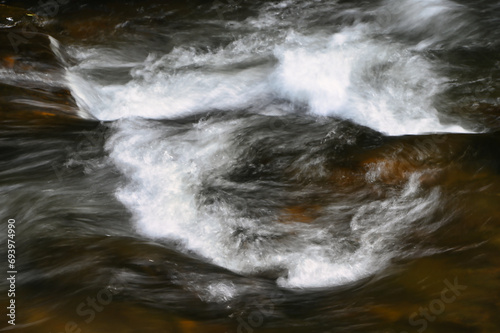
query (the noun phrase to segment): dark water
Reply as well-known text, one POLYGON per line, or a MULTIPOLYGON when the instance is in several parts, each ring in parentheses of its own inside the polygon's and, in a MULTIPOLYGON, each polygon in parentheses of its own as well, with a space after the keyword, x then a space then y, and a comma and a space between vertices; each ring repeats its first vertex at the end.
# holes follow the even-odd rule
MULTIPOLYGON (((0 194, 2 266, 7 273, 8 221, 15 218, 16 244, 15 327, 4 314, 0 331, 34 332, 499 332, 500 299, 500 154, 500 4, 495 1, 407 0, 365 1, 232 1, 40 1, 1 1, 0 12, 0 194)), ((3 278, 1 301, 8 306, 10 282, 3 278)))

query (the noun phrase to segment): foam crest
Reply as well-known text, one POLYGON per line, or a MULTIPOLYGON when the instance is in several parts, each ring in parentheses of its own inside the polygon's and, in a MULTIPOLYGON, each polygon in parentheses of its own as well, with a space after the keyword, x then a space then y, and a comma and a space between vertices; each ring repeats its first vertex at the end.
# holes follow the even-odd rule
POLYGON ((441 124, 437 110, 433 106, 435 96, 444 89, 445 78, 436 74, 435 65, 423 57, 405 50, 404 45, 369 39, 364 32, 364 28, 354 27, 342 31, 328 38, 321 36, 321 40, 316 36, 303 36, 293 33, 289 39, 289 44, 277 48, 276 55, 280 61, 275 73, 273 82, 276 89, 283 97, 309 105, 310 112, 323 116, 334 116, 350 119, 358 123, 391 135, 412 134, 431 132, 468 132, 464 128, 458 125, 441 124))

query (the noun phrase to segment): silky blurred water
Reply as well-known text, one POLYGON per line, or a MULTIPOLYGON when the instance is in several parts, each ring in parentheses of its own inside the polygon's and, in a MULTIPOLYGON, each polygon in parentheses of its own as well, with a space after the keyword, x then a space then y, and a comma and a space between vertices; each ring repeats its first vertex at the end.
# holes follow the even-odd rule
MULTIPOLYGON (((30 332, 497 332, 500 282, 498 269, 500 170, 499 148, 500 109, 498 28, 500 7, 496 1, 406 0, 362 1, 160 1, 96 2, 87 0, 70 2, 1 1, 0 102, 0 201, 2 257, 7 258, 7 220, 16 219, 16 326, 3 322, 0 330, 30 332)), ((0 298, 9 303, 6 292, 0 298)))

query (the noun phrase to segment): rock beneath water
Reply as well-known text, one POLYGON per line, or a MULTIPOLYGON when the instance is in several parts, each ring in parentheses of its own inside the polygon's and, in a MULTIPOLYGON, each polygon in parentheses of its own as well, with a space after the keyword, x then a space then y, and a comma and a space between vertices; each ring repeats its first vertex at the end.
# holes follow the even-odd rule
POLYGON ((314 221, 316 217, 318 217, 321 206, 317 205, 313 205, 311 206, 294 206, 283 209, 280 215, 279 221, 282 223, 292 223, 296 222, 305 223, 310 223, 314 221))
POLYGON ((465 189, 464 184, 471 187, 486 188, 491 187, 490 181, 497 178, 500 171, 500 162, 496 151, 500 143, 500 133, 493 133, 488 135, 460 134, 439 134, 431 135, 394 137, 386 138, 386 142, 377 147, 351 155, 352 163, 348 164, 330 166, 328 171, 329 177, 320 184, 317 180, 311 179, 311 183, 316 183, 327 195, 323 196, 323 202, 310 198, 306 198, 301 202, 281 208, 277 220, 282 223, 312 223, 321 218, 325 206, 332 200, 345 200, 349 197, 353 199, 367 195, 371 196, 375 199, 386 197, 390 191, 402 188, 416 175, 420 187, 424 188, 439 187, 444 191, 451 193, 458 188, 465 189))
POLYGON ((0 41, 5 47, 0 50, 0 117, 2 121, 29 123, 34 119, 50 122, 55 118, 67 117, 78 118, 92 118, 80 111, 65 81, 65 69, 57 48, 61 48, 43 29, 43 20, 35 14, 20 8, 0 5, 0 41))

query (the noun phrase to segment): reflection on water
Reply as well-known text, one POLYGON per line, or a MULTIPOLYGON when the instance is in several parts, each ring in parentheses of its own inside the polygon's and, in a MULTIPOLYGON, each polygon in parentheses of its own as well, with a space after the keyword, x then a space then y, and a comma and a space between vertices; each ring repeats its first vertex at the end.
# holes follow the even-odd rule
MULTIPOLYGON (((380 1, 367 4, 355 1, 159 2, 86 1, 67 2, 4 1, 0 8, 0 66, 1 157, 0 178, 2 219, 16 218, 16 326, 1 322, 3 331, 32 332, 497 332, 499 299, 499 176, 498 39, 498 3, 491 1, 380 1)), ((7 232, 0 235, 3 256, 7 258, 7 232)))

